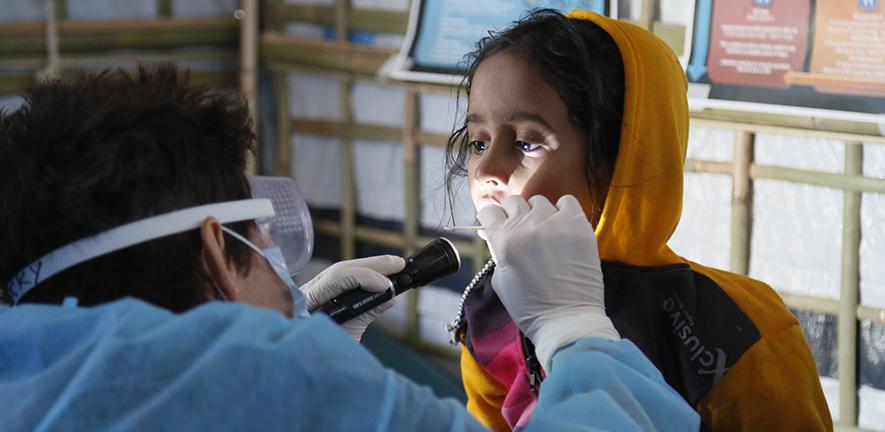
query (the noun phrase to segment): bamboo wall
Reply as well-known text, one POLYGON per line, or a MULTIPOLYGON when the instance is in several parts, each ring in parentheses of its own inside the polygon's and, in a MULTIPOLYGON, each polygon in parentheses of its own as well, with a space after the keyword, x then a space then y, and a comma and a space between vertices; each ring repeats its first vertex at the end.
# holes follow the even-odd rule
MULTIPOLYGON (((85 19, 69 20, 67 2, 63 0, 56 0, 54 11, 57 22, 55 26, 58 40, 58 72, 67 77, 81 70, 105 66, 130 65, 139 60, 146 63, 161 61, 238 61, 239 23, 234 17, 176 18, 171 16, 171 1, 157 0, 160 17, 150 20, 137 19, 127 20, 93 20, 85 19)), ((47 34, 50 30, 45 21, 0 23, 0 94, 16 94, 36 80, 36 71, 46 67, 49 58, 47 34)), ((196 82, 217 87, 231 87, 237 85, 235 71, 200 70, 193 73, 196 82)))

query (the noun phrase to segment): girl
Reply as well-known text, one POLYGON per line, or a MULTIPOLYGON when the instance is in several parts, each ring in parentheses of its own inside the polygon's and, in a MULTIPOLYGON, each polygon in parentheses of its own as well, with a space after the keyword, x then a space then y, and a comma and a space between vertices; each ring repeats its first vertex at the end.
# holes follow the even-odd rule
MULTIPOLYGON (((504 31, 482 39, 471 56, 465 80, 469 109, 462 126, 450 137, 447 158, 449 185, 456 175, 467 175, 475 208, 500 204, 507 195, 542 196, 555 203, 560 196, 574 194, 595 229, 604 272, 606 310, 620 335, 634 342, 655 363, 666 379, 700 414, 705 428, 728 430, 832 430, 832 422, 819 382, 816 365, 796 319, 769 286, 743 276, 705 267, 677 256, 666 244, 678 222, 681 211, 684 161, 689 127, 685 76, 675 55, 661 40, 637 26, 579 10, 564 16, 553 10, 538 10, 504 31)), ((463 344, 461 365, 470 411, 485 424, 498 431, 525 426, 537 401, 538 382, 544 377, 529 340, 520 333, 490 286, 495 265, 491 261, 466 289, 463 305, 451 329, 463 344)))

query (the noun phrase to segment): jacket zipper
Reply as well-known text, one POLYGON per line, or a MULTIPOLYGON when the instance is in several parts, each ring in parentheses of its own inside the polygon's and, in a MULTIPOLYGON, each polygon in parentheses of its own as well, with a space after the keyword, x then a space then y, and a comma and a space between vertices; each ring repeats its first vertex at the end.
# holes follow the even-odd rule
POLYGON ((469 295, 475 288, 495 267, 494 261, 490 259, 472 279, 463 292, 459 303, 458 312, 455 318, 449 323, 445 327, 450 336, 450 346, 457 346, 460 341, 458 337, 463 330, 466 323, 464 317, 465 313, 464 309, 466 300, 469 295))
MULTIPOLYGON (((480 282, 484 280, 495 267, 494 260, 489 260, 473 278, 463 292, 459 302, 458 312, 455 318, 445 326, 447 331, 450 335, 450 346, 456 346, 460 341, 459 336, 464 329, 466 323, 465 318, 465 306, 466 300, 480 282)), ((520 339, 529 383, 530 391, 538 393, 540 384, 543 379, 542 372, 542 368, 536 356, 534 346, 530 340, 520 331, 520 339)))

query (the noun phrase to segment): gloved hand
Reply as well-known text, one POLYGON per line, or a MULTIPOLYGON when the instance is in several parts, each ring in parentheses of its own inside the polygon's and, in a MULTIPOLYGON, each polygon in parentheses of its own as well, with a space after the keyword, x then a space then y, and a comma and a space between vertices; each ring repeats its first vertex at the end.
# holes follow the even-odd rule
POLYGON ((526 202, 521 196, 513 195, 505 198, 501 206, 490 205, 479 210, 478 219, 486 227, 484 235, 497 265, 491 280, 493 288, 516 324, 535 345, 536 354, 542 366, 549 373, 553 354, 560 348, 582 338, 593 336, 616 340, 621 338, 605 313, 603 278, 595 233, 576 197, 569 195, 561 197, 555 207, 543 196, 533 196, 526 202))
MULTIPOLYGON (((300 288, 306 299, 308 310, 319 306, 343 293, 358 287, 364 290, 372 292, 382 292, 390 288, 390 280, 384 276, 403 271, 405 264, 404 258, 390 255, 383 255, 338 262, 327 268, 300 288)), ((376 317, 394 305, 394 298, 342 324, 341 327, 351 335, 355 341, 359 342, 368 325, 372 323, 376 317)))

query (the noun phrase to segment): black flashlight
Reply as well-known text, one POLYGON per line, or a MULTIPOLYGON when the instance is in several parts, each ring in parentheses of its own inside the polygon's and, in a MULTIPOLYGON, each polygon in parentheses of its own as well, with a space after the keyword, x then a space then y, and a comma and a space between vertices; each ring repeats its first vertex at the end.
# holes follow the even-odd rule
POLYGON ((388 276, 391 282, 391 288, 383 292, 370 292, 363 290, 358 287, 336 297, 310 312, 321 311, 340 324, 346 322, 410 289, 426 285, 443 277, 457 272, 460 266, 460 258, 458 252, 450 241, 441 237, 434 240, 405 260, 405 268, 401 272, 388 276))

